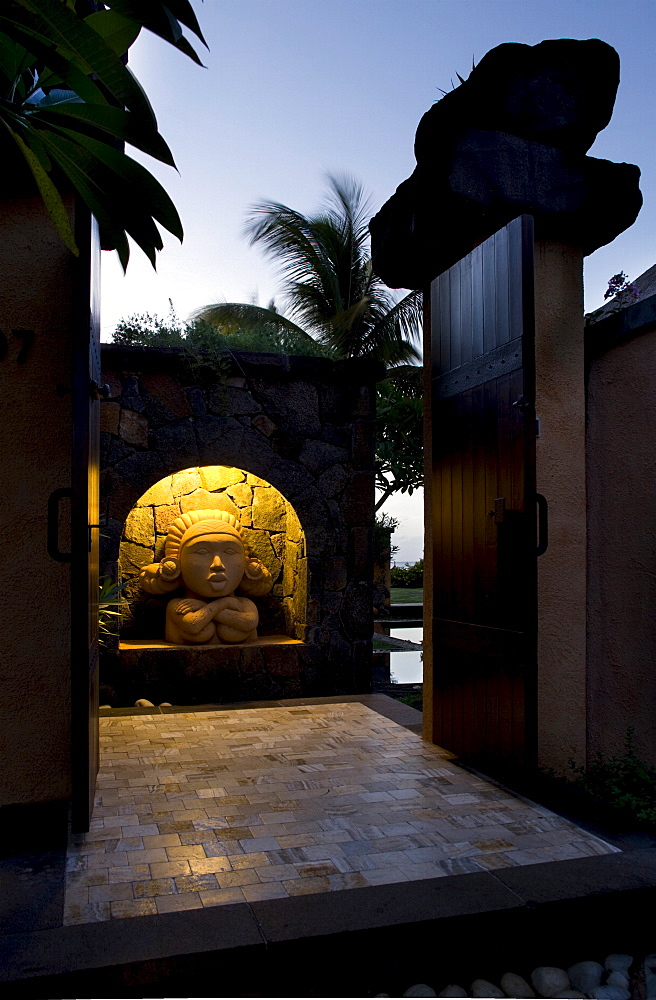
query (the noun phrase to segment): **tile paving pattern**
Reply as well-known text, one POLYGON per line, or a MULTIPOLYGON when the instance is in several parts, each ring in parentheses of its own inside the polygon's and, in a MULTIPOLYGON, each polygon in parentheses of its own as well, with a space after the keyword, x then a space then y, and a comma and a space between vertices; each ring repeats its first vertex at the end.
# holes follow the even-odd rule
POLYGON ((68 925, 420 879, 612 852, 616 849, 542 807, 533 805, 458 767, 448 753, 360 703, 348 703, 101 718, 101 759, 96 802, 90 832, 72 837, 68 850, 64 923, 68 925))

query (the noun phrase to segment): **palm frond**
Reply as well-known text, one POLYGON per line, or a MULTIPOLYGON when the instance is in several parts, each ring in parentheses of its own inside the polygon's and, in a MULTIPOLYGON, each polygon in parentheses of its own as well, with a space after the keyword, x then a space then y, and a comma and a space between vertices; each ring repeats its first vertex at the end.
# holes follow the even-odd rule
POLYGON ((242 330, 258 330, 265 326, 292 331, 308 341, 313 341, 312 337, 294 322, 270 307, 264 307, 252 304, 226 302, 213 304, 203 307, 192 314, 192 320, 202 320, 216 327, 217 333, 229 335, 242 330))
POLYGON ((267 201, 253 205, 248 216, 244 232, 252 245, 259 245, 276 266, 282 282, 288 319, 257 307, 226 304, 205 307, 195 315, 212 323, 229 323, 233 329, 244 323, 274 322, 278 330, 285 325, 324 345, 335 356, 341 358, 372 356, 393 365, 418 359, 417 344, 421 325, 421 295, 415 291, 399 302, 374 273, 370 262, 368 221, 371 209, 362 184, 346 174, 328 176, 328 194, 319 213, 307 216, 279 202, 267 201))
MULTIPOLYGON (((421 337, 423 313, 423 298, 421 290, 414 290, 400 300, 387 310, 381 312, 374 325, 372 333, 382 336, 389 335, 393 328, 397 330, 397 335, 406 340, 412 345, 421 343, 421 337)), ((418 351, 414 356, 419 357, 418 351)))

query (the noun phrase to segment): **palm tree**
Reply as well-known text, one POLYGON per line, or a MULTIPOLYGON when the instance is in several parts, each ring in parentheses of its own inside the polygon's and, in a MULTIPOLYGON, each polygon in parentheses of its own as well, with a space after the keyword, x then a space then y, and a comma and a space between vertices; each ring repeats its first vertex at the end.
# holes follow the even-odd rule
POLYGON ((275 308, 236 303, 219 303, 203 307, 194 316, 216 326, 222 332, 267 326, 295 332, 299 340, 323 344, 332 357, 342 359, 369 356, 392 366, 416 360, 419 354, 414 344, 418 342, 421 316, 421 292, 414 291, 398 301, 373 271, 369 254, 368 220, 371 212, 361 184, 349 177, 330 175, 328 179, 328 197, 322 211, 308 217, 278 202, 262 202, 251 209, 246 229, 250 244, 260 244, 278 266, 282 278, 287 315, 279 313, 275 308))

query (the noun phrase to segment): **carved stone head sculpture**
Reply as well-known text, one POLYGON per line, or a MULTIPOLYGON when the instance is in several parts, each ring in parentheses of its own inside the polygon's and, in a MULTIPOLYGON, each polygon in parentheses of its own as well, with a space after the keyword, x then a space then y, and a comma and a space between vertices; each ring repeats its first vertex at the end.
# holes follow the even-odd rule
POLYGON ((238 520, 226 511, 205 509, 189 511, 173 521, 168 531, 162 561, 144 567, 139 574, 140 585, 146 592, 162 595, 183 588, 183 596, 177 595, 167 603, 165 640, 178 644, 231 644, 245 642, 257 638, 258 611, 250 597, 265 595, 271 590, 273 583, 270 573, 260 560, 250 555, 238 520))

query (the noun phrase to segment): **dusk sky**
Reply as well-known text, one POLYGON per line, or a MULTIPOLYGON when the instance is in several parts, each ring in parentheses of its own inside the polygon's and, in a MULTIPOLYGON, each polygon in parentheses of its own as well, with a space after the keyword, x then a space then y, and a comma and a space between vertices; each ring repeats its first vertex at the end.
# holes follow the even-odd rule
MULTIPOLYGON (((320 0, 192 0, 211 51, 199 50, 207 68, 203 70, 159 40, 147 35, 131 49, 130 66, 148 93, 180 174, 138 156, 163 183, 181 213, 185 234, 183 245, 167 235, 156 273, 138 248, 134 248, 126 278, 114 254, 103 254, 103 339, 109 339, 117 320, 135 313, 167 314, 170 298, 181 319, 210 301, 258 301, 264 305, 277 292, 274 267, 242 238, 246 209, 256 201, 275 200, 307 213, 320 207, 326 172, 348 172, 361 180, 371 195, 372 215, 414 169, 413 139, 421 115, 492 47, 508 40, 534 44, 546 38, 600 38, 617 48, 621 62, 621 80, 612 121, 590 150, 590 155, 638 164, 645 205, 632 228, 585 260, 586 311, 600 306, 610 276, 623 269, 632 279, 656 262, 653 234, 656 229, 656 117, 654 59, 656 48, 656 0, 320 0)), ((386 509, 403 521, 394 539, 400 546, 399 559, 415 560, 422 555, 421 497, 386 504, 386 509)))

